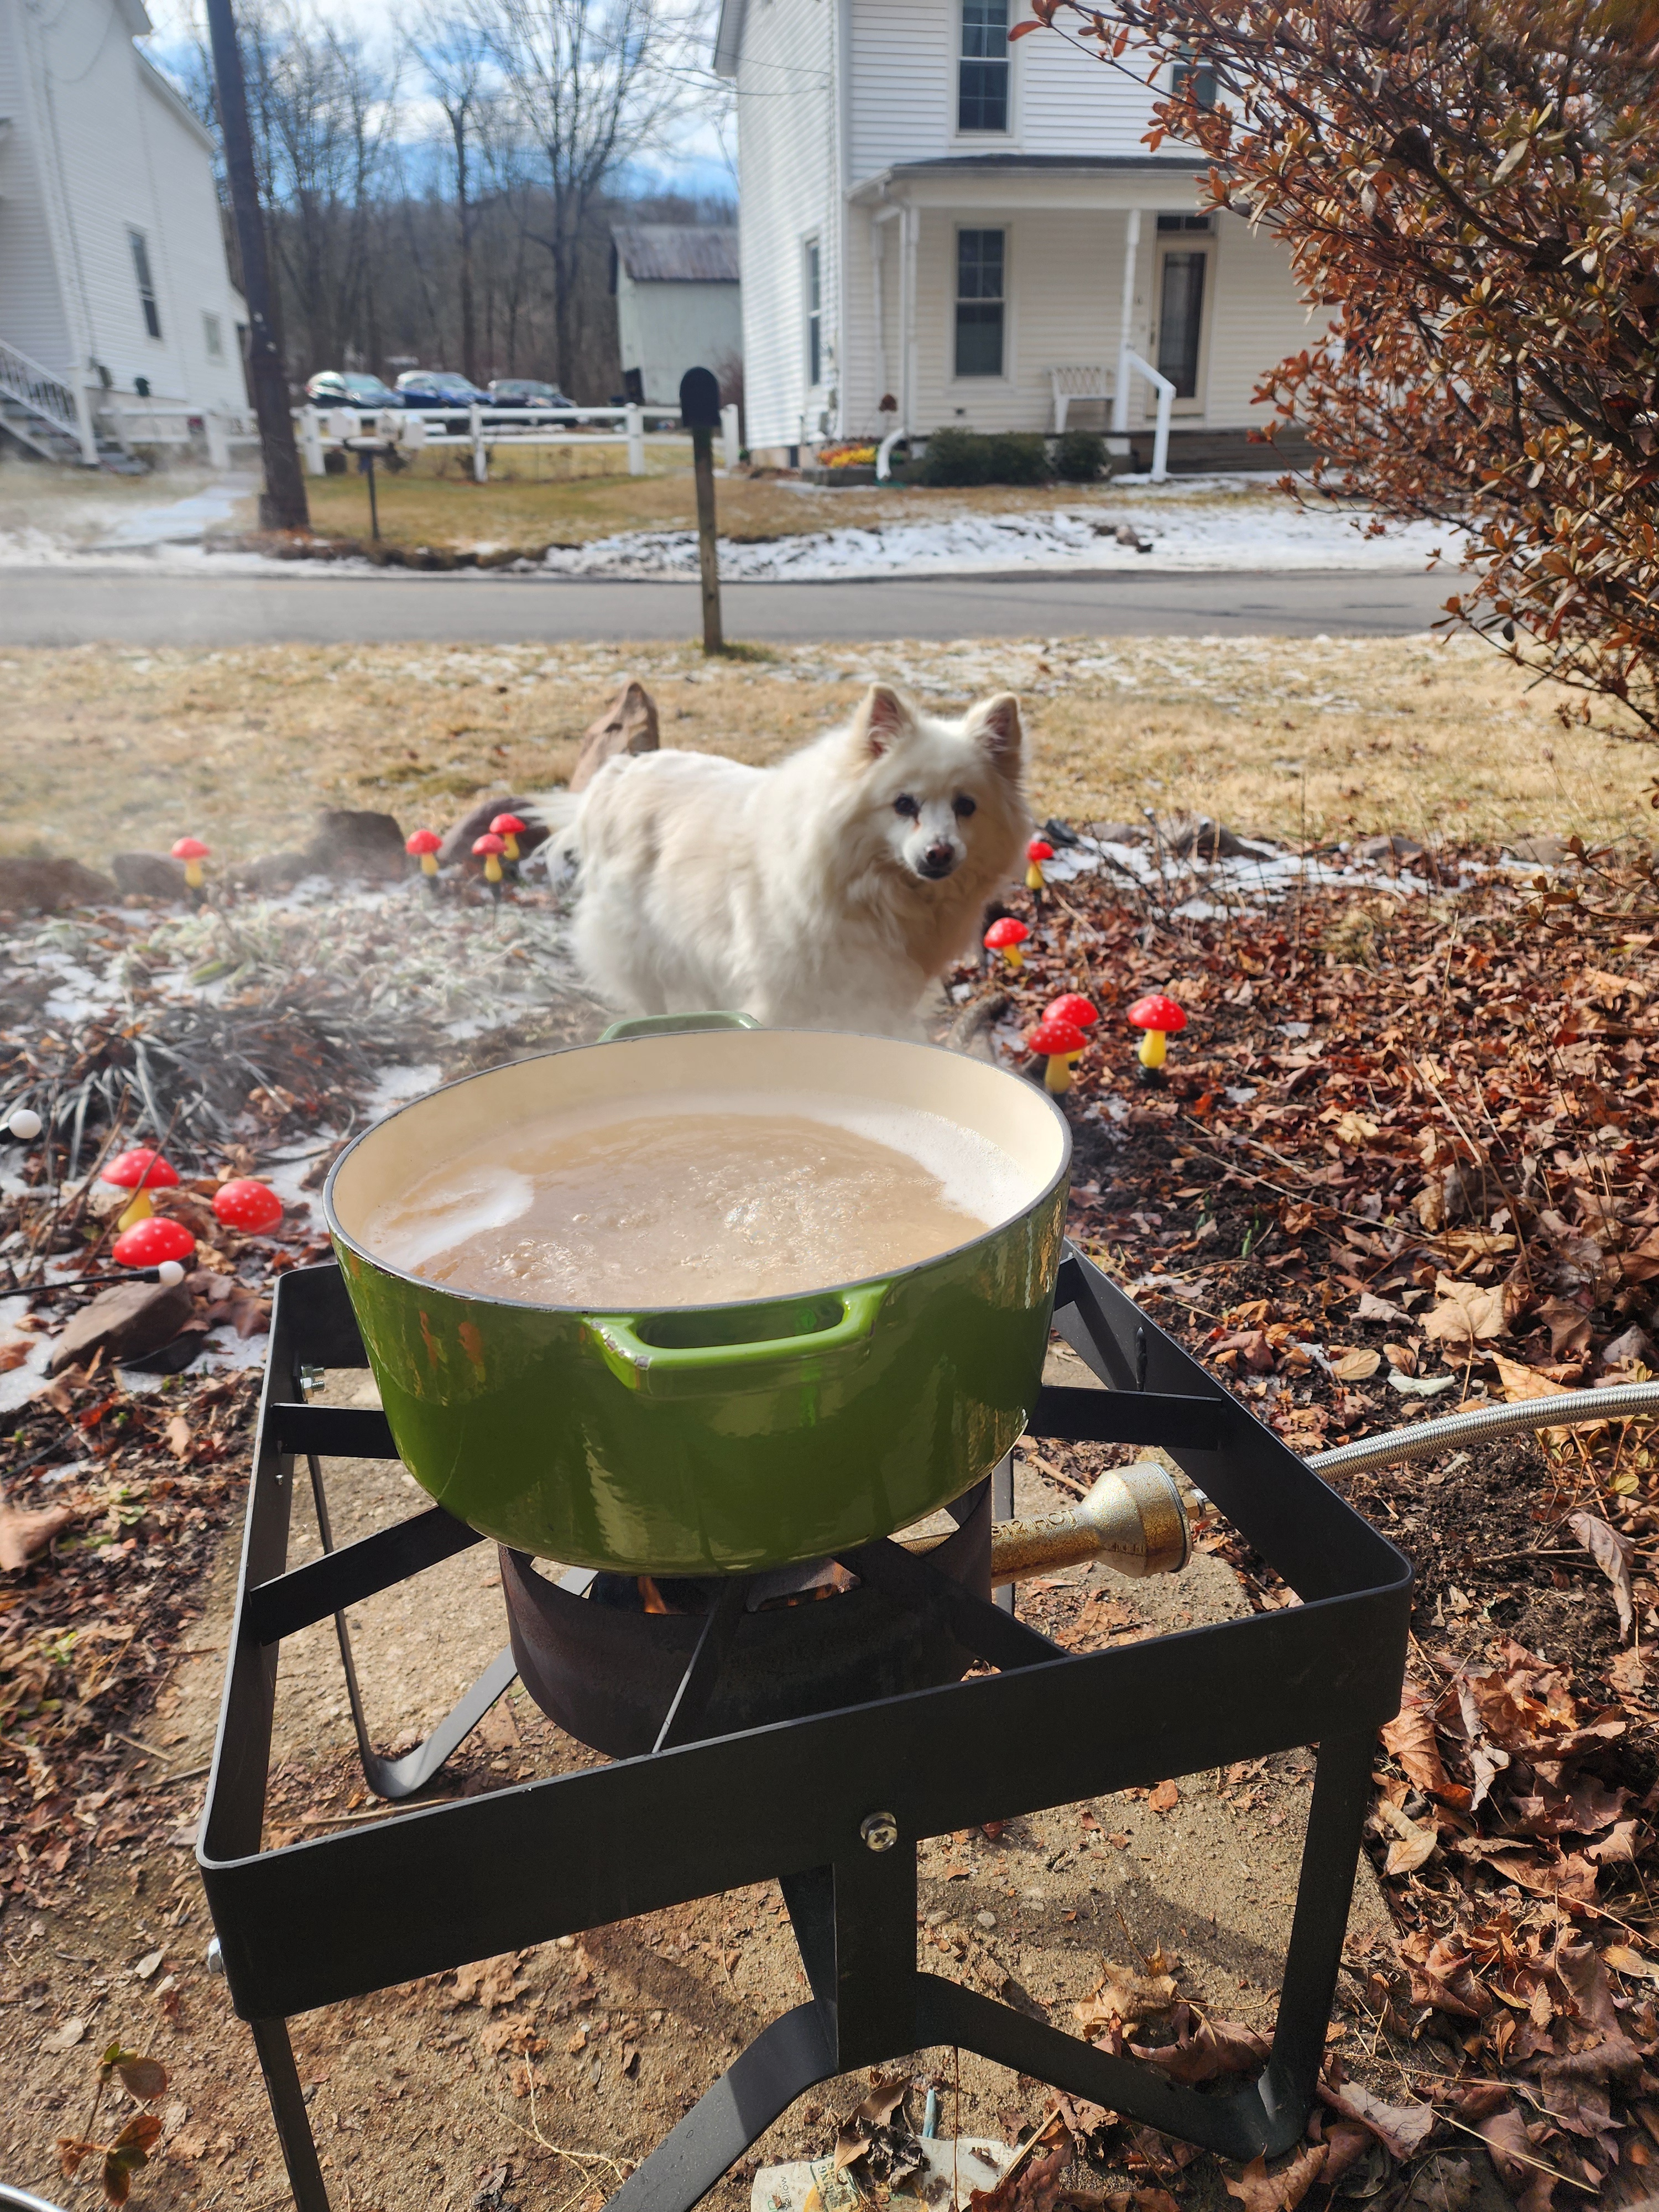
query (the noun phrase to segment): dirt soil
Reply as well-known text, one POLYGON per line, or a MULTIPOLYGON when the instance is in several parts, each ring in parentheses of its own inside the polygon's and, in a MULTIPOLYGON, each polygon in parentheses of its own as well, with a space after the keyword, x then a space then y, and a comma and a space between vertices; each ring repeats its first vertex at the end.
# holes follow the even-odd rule
POLYGON ((166 849, 184 833, 210 842, 216 866, 303 842, 319 806, 374 808, 441 830, 481 795, 543 790, 568 778, 581 732, 628 672, 639 674, 658 699, 663 744, 767 763, 846 716, 870 679, 896 681, 940 712, 1004 688, 1020 693, 1028 721, 1029 781, 1038 817, 1139 822, 1143 809, 1216 815, 1239 833, 1303 841, 1391 832, 1502 842, 1541 831, 1595 839, 1625 833, 1655 772, 1651 748, 1630 742, 1601 709, 1586 727, 1574 702, 1524 678, 1479 642, 1315 638, 1016 641, 769 649, 715 663, 684 647, 297 647, 141 653, 110 647, 12 652, 0 659, 0 753, 10 772, 0 850, 70 853, 100 868, 119 848, 166 849))
MULTIPOLYGON (((552 2206, 607 2197, 761 2026, 803 1997, 804 1980, 780 1894, 772 1884, 535 1948, 298 2021, 295 2043, 331 2188, 341 2206, 471 2205, 501 2167, 511 2201, 552 2206)), ((120 1782, 156 1820, 144 1838, 98 1854, 91 1884, 47 1910, 15 1907, 0 1925, 15 1991, 0 2021, 0 2065, 14 2121, 0 2171, 49 2197, 63 2195, 52 2140, 76 2123, 95 2054, 113 2038, 160 2057, 170 2073, 159 2160, 137 2184, 148 2206, 266 2205, 282 2198, 282 2173, 248 2038, 203 1965, 208 1928, 191 1853, 201 1783, 157 1788, 157 1774, 197 1772, 210 1755, 234 1590, 235 1531, 225 1531, 169 1679, 124 1750, 120 1782)), ((1183 1996, 1270 2034, 1313 1763, 1301 1752, 1181 1780, 1176 1801, 1154 1810, 1145 1790, 928 1842, 921 1848, 920 1961, 1070 2027, 1073 2008, 1095 1992, 1103 1955, 1174 1954, 1183 1996)), ((352 1611, 354 1648, 374 1740, 395 1750, 412 1747, 503 1644, 504 1620, 494 1553, 480 1547, 352 1611)), ((279 1674, 267 1849, 387 1813, 368 1796, 355 1756, 333 1630, 322 1623, 285 1644, 279 1674)), ((1245 1614, 1250 1607, 1232 1570, 1202 1550, 1181 1577, 1134 1585, 1097 1568, 1067 1571, 1031 1588, 1022 1611, 1067 1649, 1093 1649, 1245 1614)), ((539 1714, 516 1685, 442 1777, 435 1801, 601 1762, 539 1714)), ((946 2122, 962 2133, 1016 2136, 1044 2117, 1041 2087, 970 2057, 920 2052, 905 2070, 945 2090, 946 2122)), ((738 2212, 758 2162, 819 2154, 869 2082, 855 2075, 825 2085, 782 2120, 712 2203, 738 2212)), ((419 1498, 410 1477, 386 1462, 343 1462, 326 1470, 337 1542, 402 1517, 419 1498)), ((1349 1950, 1358 1972, 1388 1948, 1388 1913, 1365 1864, 1351 1919, 1349 1950)), ((1017 1469, 1017 1510, 1050 1511, 1076 1493, 1043 1478, 1027 1456, 1017 1469)), ((1128 1450, 1044 1447, 1048 1466, 1085 1481, 1128 1450)), ((1395 2069, 1364 2058, 1370 2031, 1355 2013, 1336 2033, 1384 2095, 1400 2086, 1395 2069)), ((317 1554, 314 1513, 299 1497, 290 1560, 317 1554)), ((325 1402, 374 1403, 368 1377, 331 1376, 325 1402)), ((1089 1381, 1075 1356, 1057 1346, 1054 1379, 1089 1381)), ((1225 2203, 1214 2171, 1183 2203, 1225 2203)))
MULTIPOLYGON (((1058 990, 1086 990, 1102 1015, 1066 1105, 1074 1133, 1071 1233, 1261 1418, 1304 1455, 1470 1402, 1502 1402, 1654 1373, 1659 1314, 1653 861, 1633 842, 1558 871, 1547 894, 1490 872, 1449 893, 1432 854, 1406 860, 1401 882, 1213 912, 1103 876, 1006 898, 1034 930, 1018 978, 964 964, 954 983, 989 1022, 976 1042, 1024 1066, 1018 1036, 1058 990), (1141 1082, 1121 1017, 1152 987, 1189 1011, 1161 1085, 1141 1082)), ((1089 2212, 1218 2207, 1229 2189, 1257 2212, 1290 2212, 1315 2180, 1390 2212, 1457 2212, 1503 2187, 1531 2212, 1591 2195, 1615 2208, 1647 2202, 1659 2132, 1659 1925, 1650 1893, 1656 1705, 1648 1661, 1659 1620, 1659 1455, 1653 1424, 1625 1422, 1328 1478, 1404 1548, 1419 1572, 1405 1708, 1384 1735, 1317 2136, 1273 2175, 1246 2177, 1073 2106, 1085 2162, 1065 2188, 1089 2212)), ((247 1396, 217 1382, 147 1398, 88 1373, 10 1423, 4 1516, 73 1504, 69 1525, 27 1565, 0 1575, 0 1784, 4 1790, 0 2172, 62 2198, 52 2143, 82 2127, 99 2052, 116 2039, 167 2066, 157 2159, 137 2177, 135 2203, 277 2205, 283 2189, 247 2039, 202 1965, 207 1926, 191 1855, 222 1658, 247 1396)), ((297 2026, 301 2068, 339 2205, 599 2208, 622 2175, 802 1984, 770 1887, 661 1914, 320 2013, 297 2026)), ((930 1842, 922 1856, 921 1957, 1071 2027, 1107 1974, 1170 1972, 1181 2002, 1239 2045, 1269 2024, 1309 1765, 1299 1753, 930 1842)), ((487 1556, 474 1550, 433 1573, 446 1621, 440 1650, 406 1591, 356 1615, 372 1725, 384 1748, 405 1748, 501 1645, 500 1601, 487 1556)), ((1132 1586, 1076 1571, 1024 1592, 1029 1617, 1079 1649, 1297 1601, 1269 1565, 1217 1516, 1200 1515, 1194 1563, 1177 1581, 1132 1586)), ((355 1769, 328 1633, 314 1630, 284 1660, 268 1841, 384 1817, 355 1769)), ((452 1764, 440 1790, 476 1793, 592 1758, 511 1696, 452 1764)), ((963 2061, 961 2131, 1019 2133, 1045 2117, 1042 2087, 963 2061)), ((333 1474, 343 1534, 406 1511, 413 1494, 399 1469, 371 1462, 333 1474)), ((806 2100, 768 2135, 763 2157, 822 2153, 867 2082, 847 2081, 806 2100)), ((1025 1451, 1020 1504, 1069 1495, 1107 1462, 1101 1447, 1025 1451)), ((921 2053, 910 2078, 957 2088, 951 2054, 921 2053)), ((1051 2212, 1030 2193, 996 2212, 1051 2212)), ((744 2175, 715 2200, 740 2212, 744 2175)))

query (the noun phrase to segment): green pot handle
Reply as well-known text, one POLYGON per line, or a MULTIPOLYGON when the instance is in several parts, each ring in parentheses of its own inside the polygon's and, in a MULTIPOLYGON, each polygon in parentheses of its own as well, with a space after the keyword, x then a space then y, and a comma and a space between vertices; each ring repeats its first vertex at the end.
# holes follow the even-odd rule
MULTIPOLYGON (((878 1315, 891 1285, 884 1280, 810 1299, 778 1302, 754 1310, 754 1326, 778 1329, 793 1317, 817 1325, 728 1342, 683 1344, 647 1342, 641 1330, 688 1331, 705 1324, 695 1312, 584 1316, 584 1329, 613 1376, 628 1388, 652 1395, 684 1397, 769 1389, 816 1381, 833 1369, 866 1358, 878 1315)), ((722 1309, 730 1326, 743 1326, 743 1309, 722 1309)))
POLYGON ((629 1018, 612 1024, 600 1035, 599 1043, 675 1033, 738 1029, 756 1030, 763 1026, 752 1017, 743 1012, 705 1011, 629 1018))

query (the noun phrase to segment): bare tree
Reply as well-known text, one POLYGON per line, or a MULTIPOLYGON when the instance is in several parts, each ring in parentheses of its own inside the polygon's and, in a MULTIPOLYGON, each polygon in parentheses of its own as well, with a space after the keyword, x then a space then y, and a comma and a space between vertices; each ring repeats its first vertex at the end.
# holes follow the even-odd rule
POLYGON ((440 15, 429 7, 423 11, 421 27, 410 42, 427 91, 442 110, 447 128, 448 159, 458 248, 457 282, 463 371, 475 385, 480 376, 475 276, 475 241, 479 214, 474 187, 474 170, 477 143, 492 102, 488 50, 476 26, 464 18, 440 15))
POLYGON ((593 210, 616 177, 696 96, 681 69, 696 23, 695 16, 672 11, 672 0, 468 0, 472 20, 495 59, 524 132, 539 149, 546 196, 546 227, 530 234, 549 254, 556 348, 560 380, 573 380, 580 344, 583 264, 593 210))

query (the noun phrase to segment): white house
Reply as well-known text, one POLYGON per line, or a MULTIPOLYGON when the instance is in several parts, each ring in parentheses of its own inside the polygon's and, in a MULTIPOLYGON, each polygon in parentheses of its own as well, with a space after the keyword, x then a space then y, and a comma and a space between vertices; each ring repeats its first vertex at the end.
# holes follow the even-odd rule
POLYGON ((228 274, 208 131, 133 43, 152 28, 140 0, 56 0, 50 9, 23 0, 0 0, 0 429, 34 453, 87 462, 132 446, 183 442, 194 422, 216 449, 248 409, 240 333, 246 312, 228 274))
POLYGON ((1251 399, 1262 371, 1308 343, 1309 324, 1282 248, 1231 215, 1198 212, 1200 159, 1168 142, 1154 153, 1143 143, 1158 92, 1044 29, 1010 41, 1030 0, 722 0, 714 65, 737 88, 747 434, 757 458, 777 460, 823 439, 928 433, 942 426, 1048 431, 1067 423, 1110 428, 1146 464, 1163 380, 1170 387, 1170 465, 1260 465, 1267 457, 1246 435, 1271 414, 1251 399))
POLYGON ((706 367, 718 374, 741 361, 743 337, 737 230, 729 226, 682 226, 653 224, 613 228, 611 282, 616 299, 620 355, 631 398, 642 404, 678 405, 680 379, 690 367, 706 367))

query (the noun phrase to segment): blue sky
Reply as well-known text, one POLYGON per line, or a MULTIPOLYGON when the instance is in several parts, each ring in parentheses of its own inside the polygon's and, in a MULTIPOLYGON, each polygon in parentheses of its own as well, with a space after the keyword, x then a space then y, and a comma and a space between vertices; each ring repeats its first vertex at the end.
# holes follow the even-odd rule
MULTIPOLYGON (((728 104, 717 92, 708 112, 687 113, 665 129, 661 143, 623 173, 626 184, 639 191, 660 191, 735 199, 735 128, 714 111, 728 104)), ((156 32, 145 44, 151 58, 162 69, 187 56, 194 34, 204 30, 200 0, 144 0, 156 32)), ((340 32, 356 31, 370 53, 389 62, 394 50, 398 10, 383 0, 328 0, 325 20, 340 32)), ((436 135, 442 120, 437 110, 406 92, 400 137, 411 148, 436 135)), ((703 0, 707 18, 706 33, 699 40, 700 59, 712 52, 714 0, 703 0)))

